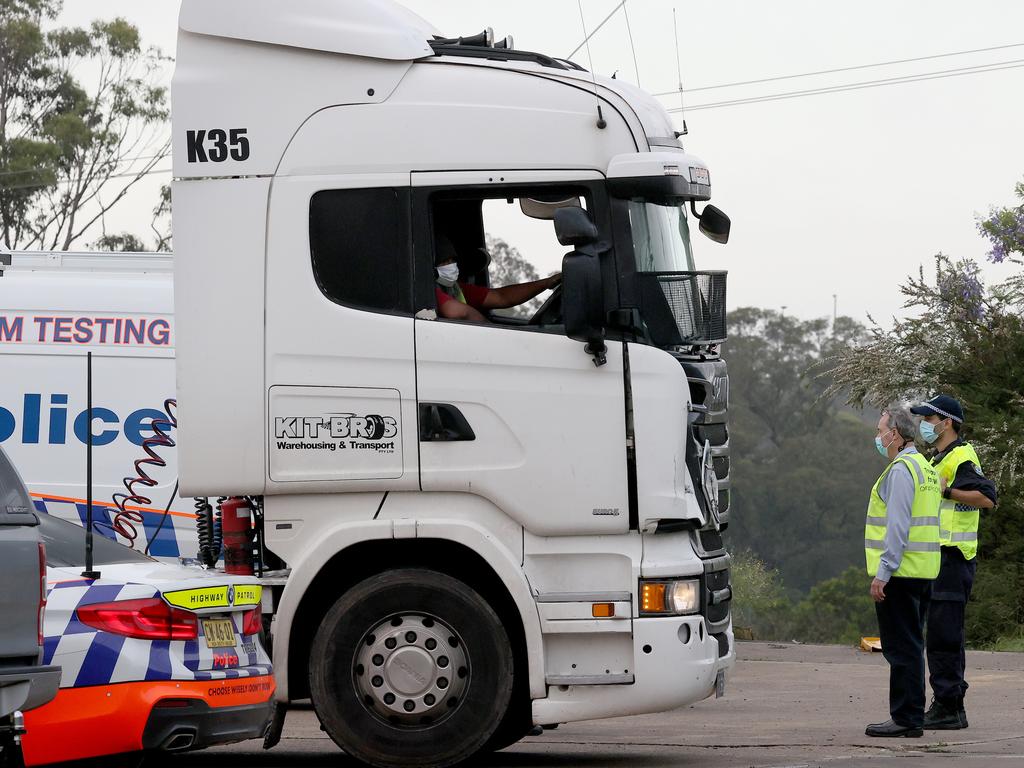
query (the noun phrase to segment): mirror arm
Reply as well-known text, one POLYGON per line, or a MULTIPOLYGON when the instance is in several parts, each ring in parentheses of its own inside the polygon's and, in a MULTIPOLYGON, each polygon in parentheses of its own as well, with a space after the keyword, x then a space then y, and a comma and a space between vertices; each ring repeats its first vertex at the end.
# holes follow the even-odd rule
POLYGON ((607 346, 602 339, 594 339, 587 343, 584 350, 586 353, 592 355, 595 367, 601 367, 607 363, 607 346))

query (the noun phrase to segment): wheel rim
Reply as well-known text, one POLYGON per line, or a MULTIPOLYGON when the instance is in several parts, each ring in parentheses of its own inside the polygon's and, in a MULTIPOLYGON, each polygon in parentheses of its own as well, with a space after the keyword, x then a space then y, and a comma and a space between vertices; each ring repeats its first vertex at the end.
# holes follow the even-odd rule
POLYGON ((397 614, 379 623, 363 636, 353 663, 353 679, 363 705, 377 718, 392 725, 404 727, 425 727, 438 724, 455 712, 462 702, 471 677, 471 668, 462 638, 454 629, 436 617, 422 614, 397 614))

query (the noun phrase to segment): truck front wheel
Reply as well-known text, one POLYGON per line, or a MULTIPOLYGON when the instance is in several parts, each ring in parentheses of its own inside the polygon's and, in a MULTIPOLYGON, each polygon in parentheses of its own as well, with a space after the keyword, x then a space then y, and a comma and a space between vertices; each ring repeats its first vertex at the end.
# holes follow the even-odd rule
POLYGON ((476 591, 450 576, 427 569, 400 569, 368 578, 341 596, 326 615, 314 639, 310 664, 311 695, 316 712, 327 733, 347 753, 373 766, 448 766, 465 760, 480 750, 494 733, 509 705, 513 681, 513 656, 507 635, 495 611, 476 591))

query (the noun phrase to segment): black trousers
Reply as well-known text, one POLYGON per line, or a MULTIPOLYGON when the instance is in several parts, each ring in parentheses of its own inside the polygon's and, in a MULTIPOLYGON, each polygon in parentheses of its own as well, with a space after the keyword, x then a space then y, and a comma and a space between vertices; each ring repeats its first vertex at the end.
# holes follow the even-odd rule
POLYGON ((964 678, 965 670, 965 632, 964 625, 966 605, 970 595, 975 575, 977 559, 966 560, 958 548, 943 546, 941 552, 941 566, 939 575, 934 582, 927 613, 927 656, 931 688, 936 699, 950 705, 956 704, 965 696, 968 686, 964 678))
POLYGON ((885 599, 875 605, 883 654, 890 667, 890 681, 889 688, 891 719, 902 726, 919 728, 923 725, 925 695, 924 623, 932 580, 892 577, 884 589, 885 599))

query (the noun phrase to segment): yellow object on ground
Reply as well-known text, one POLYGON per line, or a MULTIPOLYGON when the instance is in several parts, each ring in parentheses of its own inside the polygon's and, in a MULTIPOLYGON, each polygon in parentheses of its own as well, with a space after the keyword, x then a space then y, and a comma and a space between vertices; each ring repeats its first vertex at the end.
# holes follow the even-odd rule
POLYGON ((879 637, 862 637, 859 646, 860 650, 871 652, 881 652, 882 650, 881 641, 879 637))

